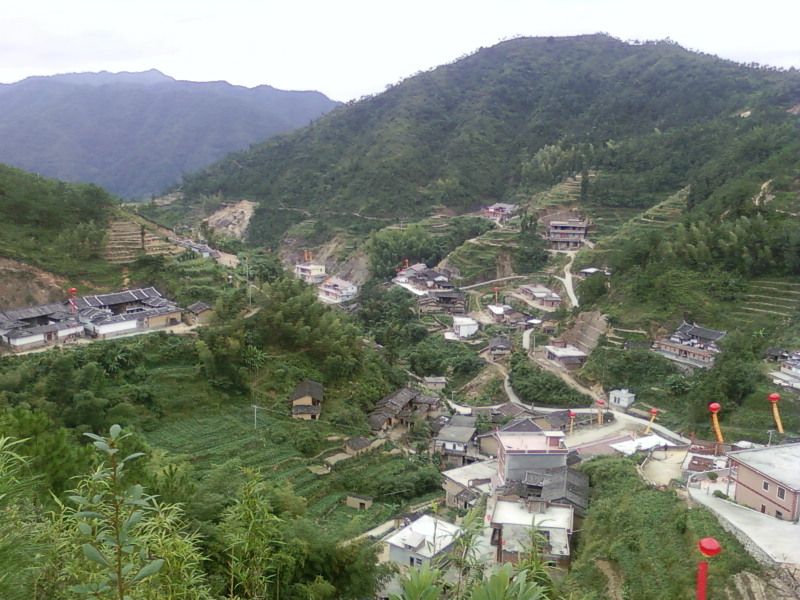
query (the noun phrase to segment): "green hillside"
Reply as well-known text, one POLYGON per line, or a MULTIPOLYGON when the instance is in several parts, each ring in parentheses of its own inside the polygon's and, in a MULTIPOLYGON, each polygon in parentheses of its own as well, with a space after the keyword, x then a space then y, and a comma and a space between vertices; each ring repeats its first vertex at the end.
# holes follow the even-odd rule
POLYGON ((11 258, 35 265, 59 274, 91 279, 113 277, 114 268, 103 261, 102 252, 106 224, 117 203, 106 191, 94 185, 72 184, 45 178, 0 164, 0 256, 11 258))
POLYGON ((581 199, 603 207, 649 207, 697 179, 696 201, 730 175, 774 153, 785 141, 794 117, 785 111, 800 99, 800 76, 796 73, 752 68, 686 50, 670 42, 629 44, 604 35, 562 38, 526 38, 509 41, 405 81, 376 96, 343 107, 303 129, 233 155, 199 173, 183 178, 187 204, 220 192, 226 198, 252 197, 262 202, 251 228, 252 241, 273 243, 290 224, 275 226, 288 218, 285 208, 304 208, 320 214, 332 209, 379 216, 422 217, 440 204, 462 213, 490 201, 525 198, 587 168, 599 173, 581 199), (731 140, 748 137, 753 145, 734 152, 731 140), (719 169, 715 160, 723 158, 727 168, 719 169), (749 110, 749 118, 737 116, 749 110))

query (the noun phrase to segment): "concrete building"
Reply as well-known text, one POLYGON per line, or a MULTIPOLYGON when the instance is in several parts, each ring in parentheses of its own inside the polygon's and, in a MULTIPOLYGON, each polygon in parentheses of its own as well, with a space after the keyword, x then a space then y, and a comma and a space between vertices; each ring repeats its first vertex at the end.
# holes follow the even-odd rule
POLYGON ((553 220, 548 223, 547 239, 550 244, 551 248, 558 250, 575 250, 582 247, 585 239, 587 240, 589 224, 585 219, 579 218, 572 218, 565 220, 553 220))
POLYGON ((562 467, 566 466, 568 450, 564 442, 565 434, 561 431, 499 431, 495 433, 497 441, 497 457, 498 461, 497 484, 504 485, 510 481, 523 481, 526 472, 562 467))
POLYGON ((365 496, 357 494, 348 494, 346 497, 345 503, 348 507, 353 508, 357 510, 368 510, 372 506, 374 499, 370 496, 365 496))
POLYGON ((423 378, 423 385, 427 388, 433 391, 442 391, 447 385, 447 378, 443 376, 427 376, 423 378))
POLYGON ((573 506, 555 504, 540 500, 524 500, 515 496, 491 498, 487 506, 486 520, 490 523, 492 530, 491 543, 496 549, 496 562, 501 563, 516 563, 523 558, 530 545, 534 532, 539 535, 543 557, 561 566, 567 566, 570 559, 570 539, 573 529, 573 506))
POLYGON ((408 568, 426 565, 430 565, 432 561, 450 550, 462 531, 459 527, 445 521, 429 515, 425 515, 386 538, 385 542, 389 549, 389 560, 402 567, 408 568))
POLYGON ((322 302, 333 304, 339 304, 353 300, 358 295, 358 289, 356 285, 340 278, 336 277, 329 277, 322 282, 318 289, 318 296, 322 302))
POLYGON ((318 264, 310 262, 303 262, 295 265, 294 273, 297 278, 309 284, 315 285, 320 283, 326 279, 326 268, 324 264, 318 264))
POLYGON ((465 317, 453 316, 453 333, 460 339, 466 339, 471 337, 477 333, 479 329, 479 323, 470 317, 465 317))
POLYGON ((446 505, 453 508, 466 509, 470 508, 480 496, 490 494, 492 490, 492 480, 497 470, 497 461, 492 460, 476 462, 442 472, 443 479, 442 486, 446 493, 446 505))
POLYGON ((731 477, 735 484, 735 502, 780 519, 797 522, 800 518, 800 443, 789 444, 731 452, 728 454, 731 470, 731 477))
POLYGON ((546 358, 559 364, 568 369, 573 369, 580 368, 588 358, 587 354, 581 350, 571 345, 566 344, 558 345, 555 340, 551 344, 545 346, 545 354, 546 358))
POLYGON ((623 409, 628 409, 635 401, 636 396, 628 390, 623 388, 609 391, 609 402, 611 406, 623 409))

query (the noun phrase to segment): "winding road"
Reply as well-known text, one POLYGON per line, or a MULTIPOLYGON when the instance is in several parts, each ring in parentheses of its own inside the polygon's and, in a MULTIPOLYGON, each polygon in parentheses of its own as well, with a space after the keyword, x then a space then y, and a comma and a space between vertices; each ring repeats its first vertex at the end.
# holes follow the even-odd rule
POLYGON ((574 290, 571 269, 576 254, 575 250, 570 252, 565 252, 563 253, 569 256, 569 260, 564 269, 564 277, 560 277, 556 276, 555 278, 562 282, 570 300, 572 307, 579 307, 579 302, 574 290))

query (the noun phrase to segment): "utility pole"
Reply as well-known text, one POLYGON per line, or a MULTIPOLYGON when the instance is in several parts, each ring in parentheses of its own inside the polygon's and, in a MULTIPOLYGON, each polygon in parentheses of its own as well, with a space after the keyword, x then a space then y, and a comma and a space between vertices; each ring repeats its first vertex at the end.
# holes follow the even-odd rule
POLYGON ((253 404, 254 405, 251 405, 254 411, 254 429, 257 429, 257 411, 258 409, 262 409, 265 407, 261 407, 257 405, 253 404))
POLYGON ((252 294, 250 286, 250 275, 249 258, 246 256, 244 257, 246 269, 246 283, 248 299, 248 308, 252 310, 252 294))

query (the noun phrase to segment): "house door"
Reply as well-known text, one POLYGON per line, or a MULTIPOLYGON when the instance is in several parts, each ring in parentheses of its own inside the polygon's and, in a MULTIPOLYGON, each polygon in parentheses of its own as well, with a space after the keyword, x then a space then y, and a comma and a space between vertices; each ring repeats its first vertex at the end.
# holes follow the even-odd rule
POLYGON ((364 502, 360 502, 359 505, 359 510, 366 510, 366 506, 364 502))

